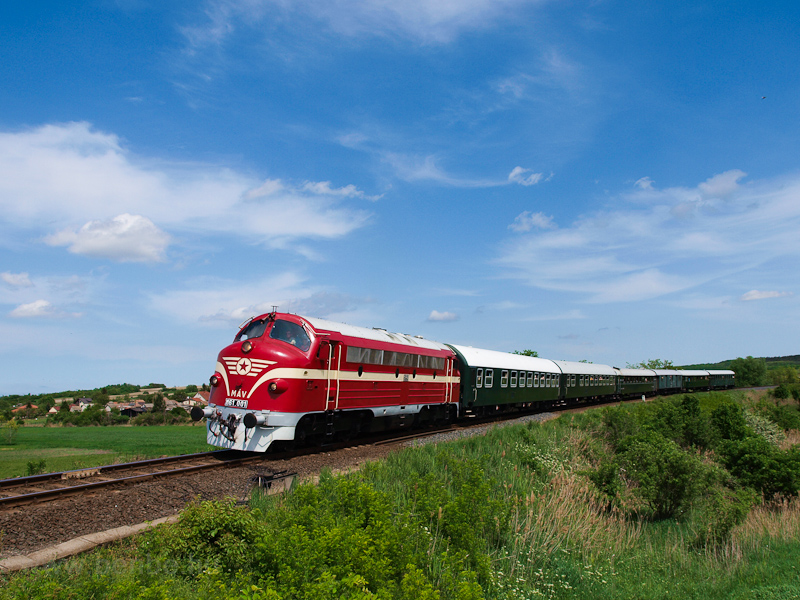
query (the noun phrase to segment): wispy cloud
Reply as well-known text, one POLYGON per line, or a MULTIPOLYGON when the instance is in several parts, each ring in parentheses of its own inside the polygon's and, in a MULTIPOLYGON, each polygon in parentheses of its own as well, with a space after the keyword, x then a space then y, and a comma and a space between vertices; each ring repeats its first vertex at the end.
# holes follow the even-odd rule
POLYGON ((400 3, 387 0, 334 0, 322 3, 306 0, 287 2, 280 0, 215 0, 206 2, 203 14, 195 24, 181 28, 187 42, 187 52, 193 53, 223 44, 240 29, 260 27, 269 22, 295 21, 314 24, 335 34, 352 38, 369 37, 387 37, 403 39, 422 44, 447 44, 465 32, 490 28, 500 21, 513 18, 524 7, 543 3, 543 0, 463 0, 456 2, 432 2, 425 0, 408 0, 400 3))
POLYGON ((793 292, 779 291, 767 291, 751 290, 740 297, 740 301, 750 301, 784 297, 789 297, 793 295, 793 292))
POLYGON ((44 126, 20 132, 0 133, 0 219, 21 229, 40 230, 44 222, 52 227, 48 243, 68 246, 73 252, 122 260, 161 261, 173 232, 204 232, 231 233, 274 246, 287 246, 287 241, 302 238, 339 238, 364 225, 370 216, 366 210, 342 204, 349 200, 374 199, 352 185, 335 186, 329 182, 290 184, 274 178, 262 182, 232 169, 199 163, 176 163, 138 156, 126 150, 115 135, 94 130, 87 122, 44 126), (137 252, 133 246, 133 238, 139 234, 145 245, 137 252))
POLYGON ((546 216, 543 212, 533 213, 526 211, 517 216, 512 224, 509 225, 508 228, 519 233, 527 232, 534 228, 545 229, 551 229, 555 228, 552 216, 546 216))
POLYGON ((445 311, 441 312, 436 310, 432 310, 427 319, 427 321, 432 322, 449 322, 456 321, 460 318, 456 313, 445 311))
MULTIPOLYGON (((728 273, 734 273, 751 268, 777 256, 799 254, 800 242, 796 232, 800 226, 800 177, 743 184, 744 173, 736 169, 713 176, 693 188, 676 187, 659 190, 649 180, 635 191, 615 198, 613 207, 580 217, 572 225, 555 230, 533 231, 510 240, 503 245, 498 263, 508 268, 507 276, 521 279, 534 287, 576 293, 593 302, 621 302, 650 299, 689 289, 728 273)), ((525 228, 531 217, 519 215, 510 228, 516 231, 525 228)))
POLYGON ((79 313, 68 313, 53 306, 48 300, 40 299, 33 302, 19 305, 9 313, 9 316, 16 318, 56 318, 60 319, 67 318, 76 318, 82 315, 79 313))
POLYGON ((29 277, 29 274, 25 272, 21 273, 16 273, 4 272, 0 274, 0 279, 13 288, 21 288, 32 287, 33 285, 29 277))
POLYGON ((517 183, 524 186, 530 186, 539 183, 544 177, 543 173, 534 173, 529 169, 527 169, 517 166, 509 173, 508 178, 509 182, 517 183))

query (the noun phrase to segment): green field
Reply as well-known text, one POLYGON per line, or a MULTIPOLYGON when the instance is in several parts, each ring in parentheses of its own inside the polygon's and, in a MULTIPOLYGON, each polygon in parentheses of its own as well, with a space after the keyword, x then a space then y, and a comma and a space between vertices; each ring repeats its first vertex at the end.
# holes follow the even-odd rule
POLYGON ((53 472, 97 466, 118 462, 172 455, 200 452, 215 449, 206 444, 206 431, 204 426, 177 425, 150 427, 20 427, 13 442, 9 444, 5 438, 0 437, 0 479, 28 475, 28 463, 32 462, 39 466, 44 461, 44 471, 53 472))

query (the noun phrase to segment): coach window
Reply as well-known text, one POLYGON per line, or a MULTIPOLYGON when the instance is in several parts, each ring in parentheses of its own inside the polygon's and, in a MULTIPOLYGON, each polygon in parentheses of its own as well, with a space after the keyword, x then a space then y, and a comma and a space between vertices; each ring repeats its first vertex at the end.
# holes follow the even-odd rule
POLYGON ((533 383, 533 374, 532 372, 528 372, 527 375, 527 387, 532 387, 533 383))
POLYGON ((508 386, 508 371, 504 369, 501 373, 501 387, 504 388, 508 386))
POLYGON ((479 387, 478 388, 482 387, 483 375, 483 370, 484 369, 480 368, 476 370, 476 387, 479 387))
POLYGON ((296 347, 305 352, 310 348, 311 341, 305 330, 299 325, 289 321, 281 320, 276 320, 270 332, 269 337, 278 340, 288 343, 296 347))
POLYGON ((511 380, 510 387, 517 387, 517 371, 512 371, 511 374, 511 380))
POLYGON ((485 376, 485 383, 484 387, 487 388, 491 388, 493 385, 493 369, 486 369, 485 376))

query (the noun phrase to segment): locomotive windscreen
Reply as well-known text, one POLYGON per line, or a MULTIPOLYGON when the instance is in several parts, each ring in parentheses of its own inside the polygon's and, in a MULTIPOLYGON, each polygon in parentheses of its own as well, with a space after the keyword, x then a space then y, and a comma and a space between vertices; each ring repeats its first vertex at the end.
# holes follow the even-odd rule
POLYGON ((236 342, 261 337, 266 329, 267 323, 266 319, 257 320, 252 322, 237 335, 234 341, 236 342))

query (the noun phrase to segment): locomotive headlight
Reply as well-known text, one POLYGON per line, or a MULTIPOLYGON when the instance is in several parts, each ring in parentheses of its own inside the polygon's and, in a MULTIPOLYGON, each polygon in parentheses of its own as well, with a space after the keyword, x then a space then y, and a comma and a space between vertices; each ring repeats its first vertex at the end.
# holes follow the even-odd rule
POLYGON ((215 374, 211 376, 209 381, 210 385, 214 387, 218 386, 222 379, 221 374, 220 376, 217 372, 215 374))
POLYGON ((269 392, 277 394, 285 392, 288 388, 288 382, 282 379, 278 379, 271 382, 268 386, 269 392))
POLYGON ((248 340, 242 343, 241 350, 243 353, 247 353, 251 351, 253 347, 253 345, 251 341, 248 340))

